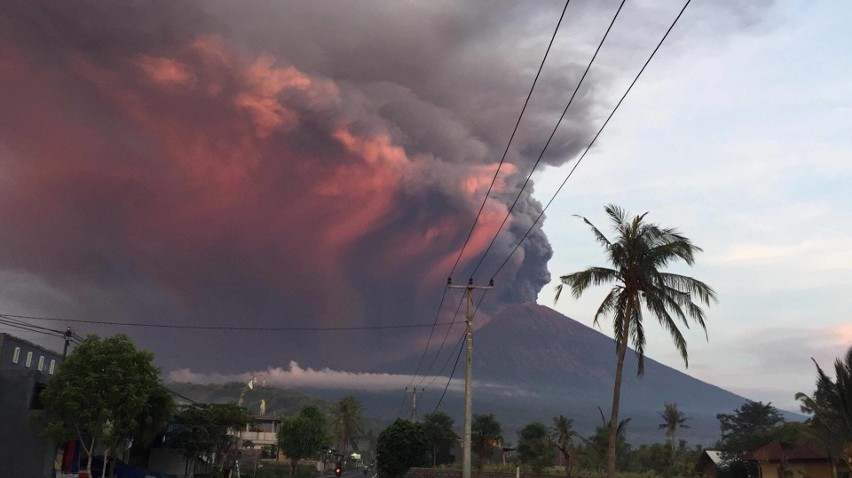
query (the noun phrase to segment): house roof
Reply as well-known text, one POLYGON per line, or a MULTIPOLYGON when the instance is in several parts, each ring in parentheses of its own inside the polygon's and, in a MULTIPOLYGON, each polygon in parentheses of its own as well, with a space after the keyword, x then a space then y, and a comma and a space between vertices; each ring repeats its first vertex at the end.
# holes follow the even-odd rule
POLYGON ((730 460, 723 458, 722 452, 715 450, 704 450, 697 462, 695 466, 696 470, 700 471, 704 469, 712 463, 717 468, 726 465, 730 460))
POLYGON ((748 460, 767 461, 781 461, 783 457, 787 460, 824 460, 828 459, 827 455, 815 449, 807 444, 797 444, 790 448, 785 448, 777 441, 773 441, 751 452, 744 454, 743 458, 748 460))

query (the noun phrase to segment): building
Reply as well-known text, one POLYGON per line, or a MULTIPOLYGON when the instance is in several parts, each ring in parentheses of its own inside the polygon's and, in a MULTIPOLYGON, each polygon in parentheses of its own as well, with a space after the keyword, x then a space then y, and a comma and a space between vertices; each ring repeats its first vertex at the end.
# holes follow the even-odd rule
POLYGON ((757 461, 760 478, 829 478, 833 476, 831 463, 826 454, 804 443, 784 448, 777 440, 772 442, 744 455, 743 459, 757 461))
POLYGON ((715 450, 704 450, 701 455, 695 467, 696 472, 705 478, 715 478, 720 469, 724 468, 729 464, 730 460, 725 459, 722 452, 715 450))
POLYGON ((42 434, 47 421, 44 417, 33 417, 33 412, 42 409, 40 393, 46 386, 49 379, 59 368, 62 358, 60 354, 27 341, 4 333, 0 333, 0 463, 2 467, 0 473, 4 476, 46 478, 54 476, 54 460, 57 448, 54 442, 42 434))

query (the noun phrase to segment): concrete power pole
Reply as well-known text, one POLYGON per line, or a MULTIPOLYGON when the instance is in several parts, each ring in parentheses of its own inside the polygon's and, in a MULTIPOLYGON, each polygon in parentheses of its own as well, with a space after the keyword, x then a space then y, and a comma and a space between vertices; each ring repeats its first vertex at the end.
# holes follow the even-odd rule
POLYGON ((416 411, 417 407, 416 400, 417 388, 415 387, 412 391, 412 406, 410 419, 411 423, 416 421, 416 411))
POLYGON ((465 412, 463 446, 463 469, 462 478, 471 478, 471 446, 472 400, 471 396, 472 380, 472 328, 471 324, 473 317, 473 301, 472 294, 474 289, 481 289, 485 290, 493 288, 493 279, 490 281, 488 286, 475 286, 471 277, 466 286, 457 286, 449 285, 450 288, 458 288, 466 290, 467 305, 466 312, 466 326, 465 337, 466 347, 465 388, 465 412))

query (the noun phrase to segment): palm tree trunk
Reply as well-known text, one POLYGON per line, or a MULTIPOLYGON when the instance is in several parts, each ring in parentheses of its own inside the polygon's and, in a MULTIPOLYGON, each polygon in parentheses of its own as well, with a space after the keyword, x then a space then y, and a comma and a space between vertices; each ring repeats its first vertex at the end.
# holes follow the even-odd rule
POLYGON ((625 314, 624 323, 624 328, 621 342, 618 346, 618 354, 613 393, 612 407, 609 424, 609 436, 607 454, 607 469, 606 478, 615 478, 616 451, 617 435, 618 417, 620 401, 620 391, 622 379, 623 367, 627 346, 630 318, 632 315, 632 308, 628 306, 625 314))

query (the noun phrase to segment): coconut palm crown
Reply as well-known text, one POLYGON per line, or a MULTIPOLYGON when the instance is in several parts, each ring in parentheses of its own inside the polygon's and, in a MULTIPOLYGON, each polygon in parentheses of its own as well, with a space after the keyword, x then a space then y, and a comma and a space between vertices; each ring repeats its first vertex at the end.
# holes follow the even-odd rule
POLYGON ((609 239, 586 218, 582 218, 590 227, 596 239, 606 251, 611 267, 593 267, 560 277, 561 283, 556 288, 555 302, 559 299, 564 286, 569 287, 574 298, 579 298, 589 287, 615 283, 595 313, 594 325, 599 327, 599 319, 611 314, 617 349, 627 345, 629 339, 638 357, 638 375, 644 374, 643 356, 646 341, 643 321, 643 308, 650 312, 670 334, 687 367, 688 357, 686 342, 678 327, 678 322, 689 328, 689 318, 700 325, 706 334, 705 313, 699 305, 693 302, 693 296, 706 305, 716 301, 715 291, 707 284, 691 277, 661 271, 670 264, 679 260, 693 266, 695 253, 703 251, 674 228, 664 228, 644 221, 647 212, 628 220, 628 212, 617 206, 609 205, 605 209, 618 235, 614 242, 609 239))
POLYGON ((612 408, 609 424, 610 432, 607 456, 607 478, 613 478, 615 473, 616 428, 618 416, 624 358, 630 341, 638 358, 638 376, 644 374, 645 333, 643 319, 645 309, 669 332, 686 365, 688 361, 686 341, 678 327, 682 324, 689 329, 690 321, 700 325, 706 334, 705 315, 700 305, 693 302, 693 297, 706 306, 717 299, 711 286, 693 278, 663 271, 669 264, 680 261, 693 266, 695 254, 702 250, 673 228, 664 228, 645 221, 646 213, 628 219, 628 213, 618 206, 609 205, 604 208, 618 234, 613 242, 586 218, 581 218, 591 229, 597 241, 605 250, 611 267, 593 267, 560 277, 561 283, 556 289, 556 302, 565 286, 569 287, 574 298, 579 298, 589 287, 613 284, 596 312, 593 323, 598 327, 600 318, 611 315, 617 355, 617 363, 614 382, 612 408))

